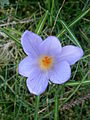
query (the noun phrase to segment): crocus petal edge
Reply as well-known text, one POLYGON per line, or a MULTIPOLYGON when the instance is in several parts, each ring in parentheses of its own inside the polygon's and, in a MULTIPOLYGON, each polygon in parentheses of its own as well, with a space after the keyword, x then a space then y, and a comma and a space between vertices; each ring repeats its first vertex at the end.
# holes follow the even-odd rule
POLYGON ((72 45, 68 45, 64 47, 63 46, 62 51, 59 57, 59 61, 66 61, 71 65, 75 64, 79 59, 80 61, 80 59, 83 55, 84 53, 82 49, 82 48, 77 47, 72 45))
POLYGON ((24 51, 27 55, 37 56, 39 53, 39 51, 38 47, 41 43, 42 42, 42 38, 36 34, 30 31, 26 30, 22 35, 21 39, 21 43, 23 47, 24 51))
POLYGON ((33 94, 38 95, 42 94, 46 89, 48 85, 48 79, 49 81, 47 74, 44 74, 39 71, 35 71, 37 72, 33 72, 31 76, 26 80, 26 82, 29 92, 33 94))

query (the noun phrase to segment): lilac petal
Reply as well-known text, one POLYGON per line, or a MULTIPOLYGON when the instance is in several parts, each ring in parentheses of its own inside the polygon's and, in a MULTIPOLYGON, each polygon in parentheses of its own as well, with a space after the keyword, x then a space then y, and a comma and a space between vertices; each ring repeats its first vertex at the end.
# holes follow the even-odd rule
POLYGON ((75 64, 75 62, 77 62, 83 55, 84 54, 82 49, 78 47, 71 45, 69 45, 64 47, 63 46, 62 51, 59 58, 60 61, 66 61, 71 65, 75 64))
POLYGON ((41 37, 34 33, 30 31, 26 30, 23 34, 21 38, 21 42, 24 50, 27 55, 31 55, 36 56, 39 54, 39 50, 38 47, 42 41, 41 37))
POLYGON ((32 93, 36 95, 39 95, 44 92, 48 85, 48 78, 47 73, 43 73, 40 71, 36 71, 32 72, 31 76, 27 79, 26 84, 27 82, 28 91, 29 89, 30 93, 32 93))
POLYGON ((65 82, 69 79, 71 75, 71 71, 70 66, 66 61, 62 61, 64 62, 61 62, 55 65, 55 67, 50 71, 49 75, 50 79, 53 83, 60 84, 64 83, 65 82))
POLYGON ((29 77, 31 73, 31 72, 36 70, 37 72, 38 69, 36 60, 28 56, 29 57, 24 58, 20 63, 18 68, 19 72, 19 74, 23 75, 24 76, 29 77))
POLYGON ((58 39, 59 38, 57 38, 54 36, 50 36, 46 38, 40 45, 40 47, 41 51, 39 51, 43 54, 48 55, 56 55, 61 53, 61 49, 62 49, 61 45, 58 39))

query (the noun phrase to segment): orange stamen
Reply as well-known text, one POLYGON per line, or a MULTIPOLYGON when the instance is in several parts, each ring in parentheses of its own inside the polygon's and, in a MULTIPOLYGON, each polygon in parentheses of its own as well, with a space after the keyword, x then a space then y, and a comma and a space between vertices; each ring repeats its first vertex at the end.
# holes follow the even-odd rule
POLYGON ((47 70, 51 68, 52 64, 52 57, 45 56, 41 58, 40 61, 40 65, 41 69, 47 70))

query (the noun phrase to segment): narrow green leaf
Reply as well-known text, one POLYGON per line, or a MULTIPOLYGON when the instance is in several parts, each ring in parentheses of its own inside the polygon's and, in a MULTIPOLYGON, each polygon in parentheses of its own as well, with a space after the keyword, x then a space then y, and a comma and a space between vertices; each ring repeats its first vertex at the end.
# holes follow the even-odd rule
POLYGON ((50 6, 51 0, 47 0, 48 6, 48 11, 50 11, 50 8, 51 4, 50 6))
POLYGON ((48 9, 45 14, 44 14, 39 22, 39 24, 38 24, 36 29, 35 32, 39 35, 41 32, 45 24, 48 14, 48 9))
POLYGON ((4 28, 0 28, 1 31, 5 33, 8 37, 14 41, 20 46, 22 46, 20 42, 21 41, 16 38, 11 34, 9 33, 11 32, 9 32, 5 29, 4 28))
POLYGON ((38 120, 38 115, 39 103, 40 96, 36 96, 36 100, 35 111, 34 120, 38 120))
POLYGON ((53 19, 53 14, 54 4, 54 0, 52 0, 52 5, 51 10, 50 21, 51 27, 52 25, 52 21, 53 23, 52 17, 53 19))
MULTIPOLYGON (((73 82, 69 82, 65 83, 65 86, 75 86, 80 84, 81 82, 82 81, 75 82, 77 81, 73 82)), ((86 85, 90 84, 90 80, 86 80, 82 82, 82 85, 86 85)))
POLYGON ((59 107, 58 94, 58 90, 57 92, 58 87, 56 85, 55 92, 55 107, 54 116, 54 120, 59 120, 59 107))
POLYGON ((71 32, 71 31, 67 25, 63 20, 60 20, 60 21, 63 26, 67 31, 71 37, 73 39, 71 39, 73 43, 80 47, 81 47, 78 41, 73 32, 71 32))
MULTIPOLYGON (((75 24, 87 14, 90 10, 90 8, 88 9, 78 16, 67 26, 70 27, 71 27, 75 24)), ((66 32, 66 29, 62 29, 56 36, 59 38, 61 36, 66 32)))
POLYGON ((22 35, 22 32, 18 31, 17 30, 13 28, 13 29, 5 27, 4 28, 4 29, 10 32, 12 32, 20 36, 22 35))

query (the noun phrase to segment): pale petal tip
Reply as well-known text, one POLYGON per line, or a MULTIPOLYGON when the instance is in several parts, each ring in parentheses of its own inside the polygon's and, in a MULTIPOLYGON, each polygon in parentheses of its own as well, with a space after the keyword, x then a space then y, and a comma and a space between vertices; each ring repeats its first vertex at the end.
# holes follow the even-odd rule
POLYGON ((45 91, 39 92, 37 91, 36 93, 34 90, 33 91, 29 85, 28 80, 26 82, 28 90, 30 93, 35 95, 38 96, 44 92, 45 91))
MULTIPOLYGON (((31 94, 38 95, 42 94, 46 89, 48 85, 48 80, 46 75, 44 74, 40 75, 40 76, 39 78, 37 73, 37 76, 34 72, 33 74, 35 76, 31 76, 27 78, 26 83, 28 90, 31 94), (41 78, 41 76, 42 76, 42 77, 41 78)), ((40 74, 41 74, 41 73, 40 72, 40 74)))
POLYGON ((81 59, 81 58, 84 54, 84 52, 82 48, 77 47, 78 49, 78 57, 77 61, 81 59))
POLYGON ((26 30, 25 30, 21 37, 21 41, 23 39, 24 35, 28 33, 30 31, 26 30))
POLYGON ((82 48, 79 48, 81 58, 84 54, 84 52, 82 48))

